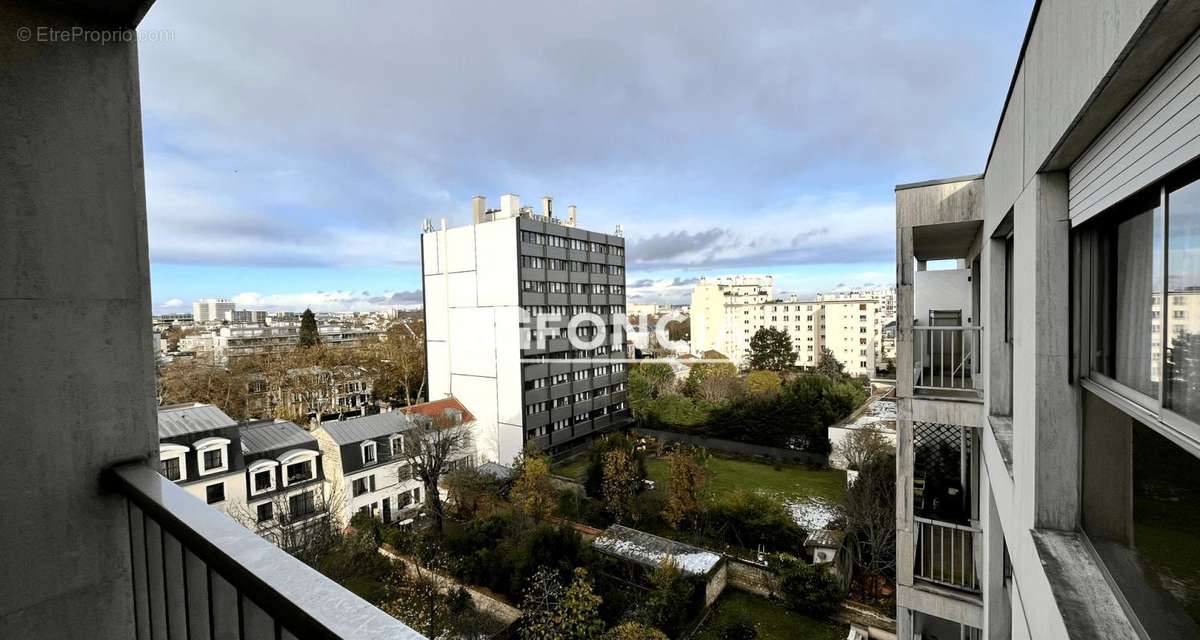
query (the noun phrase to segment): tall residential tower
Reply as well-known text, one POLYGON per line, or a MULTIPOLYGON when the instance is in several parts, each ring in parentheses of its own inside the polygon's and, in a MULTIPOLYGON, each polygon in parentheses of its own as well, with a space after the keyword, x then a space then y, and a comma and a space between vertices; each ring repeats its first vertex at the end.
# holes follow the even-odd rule
POLYGON ((482 196, 473 197, 473 220, 468 226, 435 229, 428 222, 422 237, 423 284, 430 400, 454 395, 476 416, 475 444, 481 459, 509 464, 528 442, 555 455, 585 445, 596 433, 614 429, 630 419, 625 396, 624 340, 611 329, 625 314, 625 243, 619 228, 614 235, 587 231, 577 226, 575 207, 570 205, 566 219, 555 217, 552 198, 542 198, 540 211, 521 206, 517 195, 505 194, 498 209, 488 209, 482 196), (602 324, 580 323, 584 314, 602 324), (541 341, 531 335, 541 326, 541 341))

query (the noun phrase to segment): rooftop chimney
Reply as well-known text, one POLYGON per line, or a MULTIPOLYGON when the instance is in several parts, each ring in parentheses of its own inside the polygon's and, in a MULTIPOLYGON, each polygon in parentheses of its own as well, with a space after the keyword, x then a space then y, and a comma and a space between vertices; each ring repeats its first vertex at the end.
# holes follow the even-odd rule
POLYGON ((486 221, 486 198, 480 195, 472 196, 472 203, 473 221, 475 225, 486 221))
POLYGON ((518 195, 509 193, 501 196, 500 214, 494 218, 499 219, 505 219, 519 216, 520 210, 520 199, 518 195))
POLYGON ((541 214, 548 218, 552 217, 552 198, 549 196, 544 196, 541 198, 542 208, 541 214))
POLYGON ((573 204, 568 206, 568 217, 567 221, 566 226, 574 227, 577 226, 576 211, 576 205, 573 204))

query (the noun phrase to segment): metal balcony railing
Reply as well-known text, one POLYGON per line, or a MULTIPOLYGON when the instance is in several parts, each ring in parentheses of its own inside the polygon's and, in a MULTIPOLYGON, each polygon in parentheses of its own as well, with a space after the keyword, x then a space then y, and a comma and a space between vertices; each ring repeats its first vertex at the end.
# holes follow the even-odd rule
POLYGON ((918 517, 914 517, 915 538, 914 576, 933 583, 975 593, 980 593, 979 577, 976 564, 976 543, 982 541, 980 528, 918 517))
POLYGON ((282 640, 298 638, 424 640, 423 636, 209 506, 143 464, 131 464, 110 469, 106 480, 127 499, 132 589, 137 638, 236 638, 244 640, 282 640))
POLYGON ((959 389, 968 390, 976 388, 976 378, 981 362, 979 354, 982 328, 977 326, 922 326, 913 326, 914 370, 913 389, 959 389))

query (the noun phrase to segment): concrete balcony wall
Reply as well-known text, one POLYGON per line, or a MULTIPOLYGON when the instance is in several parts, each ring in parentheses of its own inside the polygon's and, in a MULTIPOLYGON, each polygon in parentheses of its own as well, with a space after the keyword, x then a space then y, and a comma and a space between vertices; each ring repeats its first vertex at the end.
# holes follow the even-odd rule
POLYGON ((134 42, 20 42, 19 29, 132 29, 151 2, 57 3, 9 2, 0 5, 0 114, 0 275, 0 356, 7 370, 0 377, 0 431, 10 463, 0 473, 5 492, 5 523, 0 532, 0 637, 126 638, 134 635, 127 511, 121 496, 101 490, 101 471, 121 461, 157 462, 157 436, 150 320, 150 297, 137 48, 134 42))

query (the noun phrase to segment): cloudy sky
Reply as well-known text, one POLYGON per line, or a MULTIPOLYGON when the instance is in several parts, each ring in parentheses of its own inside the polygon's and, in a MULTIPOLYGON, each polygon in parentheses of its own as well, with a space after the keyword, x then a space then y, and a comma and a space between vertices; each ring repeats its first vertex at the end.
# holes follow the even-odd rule
POLYGON ((158 0, 139 29, 171 34, 140 46, 153 293, 156 312, 182 308, 201 296, 234 297, 247 308, 363 309, 420 302, 418 235, 424 218, 468 222, 471 195, 520 194, 527 205, 543 195, 578 205, 581 226, 607 232, 622 223, 627 238, 631 298, 680 302, 699 275, 772 272, 784 290, 805 294, 847 285, 891 283, 894 277, 893 185, 904 182, 982 170, 1033 0, 854 1, 786 0, 756 2, 653 0, 468 2, 459 0, 333 3, 158 0))

